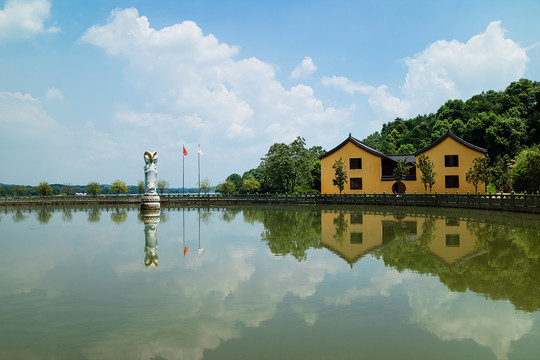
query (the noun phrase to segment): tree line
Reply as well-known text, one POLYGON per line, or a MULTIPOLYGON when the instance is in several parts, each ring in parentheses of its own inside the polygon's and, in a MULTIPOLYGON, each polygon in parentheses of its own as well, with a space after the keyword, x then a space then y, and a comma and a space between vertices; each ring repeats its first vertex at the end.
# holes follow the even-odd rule
MULTIPOLYGON (((77 194, 98 195, 103 194, 107 195, 112 194, 143 194, 145 189, 143 180, 139 180, 137 185, 128 185, 122 180, 116 179, 110 184, 101 184, 97 182, 91 182, 86 185, 58 184, 50 184, 46 182, 41 182, 36 186, 12 185, 0 185, 0 196, 51 196, 58 195, 69 196, 77 194)), ((157 184, 158 190, 161 194, 169 189, 169 183, 164 180, 158 180, 157 184)))

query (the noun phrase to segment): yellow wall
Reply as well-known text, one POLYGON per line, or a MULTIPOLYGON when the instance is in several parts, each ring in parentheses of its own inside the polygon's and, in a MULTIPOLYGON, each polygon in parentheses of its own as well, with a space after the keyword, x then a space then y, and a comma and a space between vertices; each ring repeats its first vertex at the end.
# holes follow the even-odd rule
MULTIPOLYGON (((473 193, 475 192, 474 186, 466 182, 465 175, 472 165, 474 159, 484 155, 482 152, 469 148, 450 137, 447 138, 432 148, 424 152, 434 164, 434 170, 437 174, 435 178, 435 183, 432 189, 432 192, 444 193, 448 191, 448 193, 464 193, 468 192, 473 193), (445 175, 459 175, 459 189, 450 188, 450 189, 445 188, 445 175), (445 155, 459 155, 459 167, 445 167, 445 155)), ((420 181, 420 176, 416 177, 422 188, 420 191, 425 191, 420 181)), ((478 190, 483 191, 483 183, 478 190)), ((418 170, 417 175, 421 174, 418 170)))
MULTIPOLYGON (((349 141, 344 146, 328 156, 321 159, 321 193, 333 194, 339 193, 339 189, 332 183, 336 173, 332 167, 337 159, 342 158, 347 168, 348 183, 346 183, 343 193, 392 193, 392 187, 395 181, 381 181, 382 172, 381 157, 371 153, 361 148, 349 141), (362 190, 350 190, 350 178, 362 178, 362 190), (350 158, 362 158, 362 169, 349 169, 349 162, 350 158)), ((470 168, 474 158, 484 156, 482 152, 470 148, 450 137, 448 137, 432 148, 424 152, 434 164, 434 170, 437 174, 431 192, 446 193, 464 193, 468 192, 474 193, 474 186, 465 181, 465 174, 470 168), (445 175, 459 175, 459 188, 445 188, 445 175), (459 167, 445 167, 445 155, 459 155, 459 167)), ((403 182, 406 187, 406 193, 422 193, 426 190, 421 182, 421 172, 417 168, 416 173, 416 180, 404 180, 403 182)), ((479 185, 479 190, 483 191, 483 185, 479 185)))

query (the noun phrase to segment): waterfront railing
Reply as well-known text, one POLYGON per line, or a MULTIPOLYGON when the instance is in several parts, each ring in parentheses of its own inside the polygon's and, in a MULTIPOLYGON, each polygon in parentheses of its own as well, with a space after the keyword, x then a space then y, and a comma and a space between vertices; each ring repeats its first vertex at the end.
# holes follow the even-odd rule
MULTIPOLYGON (((318 204, 324 205, 331 204, 344 204, 398 206, 416 206, 462 208, 511 211, 534 213, 540 213, 540 194, 523 194, 507 193, 485 194, 453 194, 449 193, 439 194, 435 193, 393 194, 303 194, 299 193, 291 194, 191 194, 166 194, 160 195, 162 205, 184 204, 188 205, 205 204, 221 205, 244 204, 318 204)), ((140 204, 140 195, 110 195, 88 196, 72 196, 57 196, 41 197, 37 196, 15 197, 0 197, 0 205, 33 205, 108 204, 140 204)))

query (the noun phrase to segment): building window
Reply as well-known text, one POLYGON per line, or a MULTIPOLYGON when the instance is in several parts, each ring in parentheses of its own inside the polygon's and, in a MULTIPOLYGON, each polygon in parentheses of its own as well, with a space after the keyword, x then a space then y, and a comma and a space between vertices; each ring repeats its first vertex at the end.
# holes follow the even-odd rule
POLYGON ((350 160, 350 164, 349 169, 362 169, 362 159, 360 158, 351 158, 350 160))
POLYGON ((445 167, 457 167, 459 166, 458 159, 458 155, 445 155, 445 167))
POLYGON ((351 232, 350 235, 350 243, 353 244, 362 244, 363 242, 363 233, 361 232, 357 233, 351 232))
POLYGON ((363 224, 363 214, 355 213, 351 213, 350 218, 350 220, 351 224, 363 224))
POLYGON ((362 178, 351 178, 350 181, 350 189, 353 190, 361 190, 362 188, 362 178))
POLYGON ((446 237, 446 247, 459 247, 460 245, 460 235, 458 234, 447 234, 446 237))
POLYGON ((445 188, 459 188, 459 176, 457 175, 449 175, 445 176, 445 188))
POLYGON ((455 217, 446 217, 445 224, 446 222, 446 226, 459 226, 459 218, 455 217))

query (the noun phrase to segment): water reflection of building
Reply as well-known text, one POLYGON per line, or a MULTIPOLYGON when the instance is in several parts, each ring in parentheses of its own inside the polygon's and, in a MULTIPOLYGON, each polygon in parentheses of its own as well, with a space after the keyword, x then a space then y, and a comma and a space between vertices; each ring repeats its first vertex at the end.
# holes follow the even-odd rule
POLYGON ((147 267, 154 267, 158 266, 159 258, 157 254, 158 243, 157 242, 157 226, 160 221, 160 209, 155 210, 147 210, 141 211, 141 218, 145 226, 144 230, 145 236, 145 258, 144 262, 147 267))
POLYGON ((382 247, 393 241, 402 241, 413 242, 447 264, 452 265, 467 258, 476 253, 476 240, 468 230, 465 222, 456 217, 437 217, 427 216, 423 217, 404 215, 400 216, 394 215, 349 211, 330 211, 321 213, 321 244, 325 247, 339 256, 352 266, 357 261, 372 250, 382 247))

